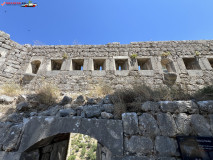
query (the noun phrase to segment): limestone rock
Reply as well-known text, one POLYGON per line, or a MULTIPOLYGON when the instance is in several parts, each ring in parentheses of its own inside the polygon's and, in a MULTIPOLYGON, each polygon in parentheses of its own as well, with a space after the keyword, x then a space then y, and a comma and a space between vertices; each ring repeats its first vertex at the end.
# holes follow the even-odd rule
POLYGON ((177 144, 175 140, 171 138, 163 136, 157 136, 155 142, 156 151, 157 151, 160 156, 175 156, 176 154, 177 148, 177 144))
POLYGON ((192 128, 196 135, 201 136, 212 136, 212 133, 210 131, 210 126, 206 119, 201 115, 195 114, 193 115, 191 115, 191 124, 192 128))
POLYGON ((160 131, 158 127, 157 122, 151 114, 147 113, 143 113, 140 117, 139 115, 139 133, 142 135, 153 137, 160 134, 160 131))
POLYGON ((27 111, 31 108, 30 107, 29 103, 25 102, 19 102, 21 103, 17 104, 16 109, 19 111, 27 111))
POLYGON ((1 95, 3 96, 0 96, 0 104, 9 104, 13 103, 13 102, 15 98, 14 97, 10 97, 5 95, 1 95))
POLYGON ((93 98, 87 98, 87 105, 90 105, 97 104, 96 100, 93 98))
POLYGON ((72 98, 67 96, 64 96, 60 103, 60 105, 64 105, 68 104, 72 102, 72 98))
POLYGON ((179 110, 177 104, 172 101, 161 101, 159 102, 160 106, 160 107, 163 112, 178 113, 179 113, 179 110))
POLYGON ((81 95, 79 96, 78 96, 74 102, 74 104, 81 105, 83 105, 85 101, 84 97, 81 95))
POLYGON ((176 134, 177 128, 174 120, 171 114, 169 113, 158 113, 157 115, 157 119, 160 130, 162 135, 167 136, 175 136, 176 134))
POLYGON ((133 153, 137 153, 146 154, 152 153, 153 149, 153 143, 151 139, 149 138, 138 136, 132 136, 130 139, 126 138, 125 139, 125 147, 126 151, 133 153))
POLYGON ((109 113, 113 113, 114 111, 114 105, 112 104, 104 104, 101 106, 101 110, 109 113))
POLYGON ((108 104, 112 103, 109 95, 108 95, 104 97, 103 102, 104 104, 108 104))
POLYGON ((7 117, 7 121, 15 123, 22 122, 23 117, 21 117, 23 116, 18 113, 13 113, 11 114, 7 117))
POLYGON ((86 117, 89 118, 95 117, 99 117, 101 113, 101 110, 99 105, 87 105, 89 106, 84 106, 83 111, 84 112, 86 117))
POLYGON ((112 119, 113 117, 114 116, 110 113, 105 112, 101 112, 101 117, 104 119, 112 119))
POLYGON ((210 101, 201 101, 197 102, 198 105, 201 113, 211 113, 212 115, 213 111, 213 100, 208 100, 210 101))
POLYGON ((76 113, 76 111, 71 108, 67 109, 63 109, 59 110, 59 115, 60 117, 64 117, 72 115, 75 115, 76 113))
POLYGON ((179 114, 174 117, 177 127, 177 129, 178 133, 186 135, 189 135, 191 133, 191 129, 192 130, 190 125, 191 117, 184 113, 181 113, 179 114))
POLYGON ((138 118, 136 113, 123 113, 122 116, 123 125, 124 129, 124 133, 129 134, 134 134, 138 133, 138 118))
POLYGON ((3 150, 9 152, 7 151, 11 151, 16 150, 19 144, 19 140, 23 125, 21 124, 13 125, 11 126, 10 124, 5 126, 0 130, 1 131, 0 138, 0 146, 2 143, 2 146, 3 150))
POLYGON ((159 109, 159 104, 156 102, 146 101, 148 102, 143 103, 141 107, 142 111, 153 111, 157 112, 161 109, 159 109))

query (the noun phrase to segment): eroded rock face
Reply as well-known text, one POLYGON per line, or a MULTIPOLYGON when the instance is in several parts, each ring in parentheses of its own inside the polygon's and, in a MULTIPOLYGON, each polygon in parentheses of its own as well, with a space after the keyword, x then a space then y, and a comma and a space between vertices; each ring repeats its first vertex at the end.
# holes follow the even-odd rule
POLYGON ((175 140, 171 138, 163 136, 157 136, 155 142, 156 151, 157 151, 160 156, 175 156, 177 153, 176 154, 177 150, 177 144, 175 140))
POLYGON ((139 115, 139 130, 140 134, 144 136, 148 136, 153 137, 157 135, 160 135, 160 132, 157 122, 152 115, 147 113, 143 113, 140 117, 139 115))
POLYGON ((126 138, 125 139, 125 150, 132 153, 136 153, 147 154, 152 152, 153 150, 153 143, 151 139, 149 138, 138 136, 132 136, 130 139, 126 138))
POLYGON ((123 113, 122 116, 123 125, 124 129, 124 133, 129 134, 134 134, 138 133, 138 118, 136 113, 123 113))

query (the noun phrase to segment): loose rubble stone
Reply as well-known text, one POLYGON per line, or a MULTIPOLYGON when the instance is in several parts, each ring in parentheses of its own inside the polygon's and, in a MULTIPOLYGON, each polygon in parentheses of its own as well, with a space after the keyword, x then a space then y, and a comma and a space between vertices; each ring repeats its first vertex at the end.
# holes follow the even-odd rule
POLYGON ((68 104, 72 102, 72 98, 67 96, 64 96, 60 103, 60 105, 64 105, 68 104))
POLYGON ((176 125, 177 125, 177 130, 179 134, 189 135, 190 134, 192 129, 190 125, 191 119, 191 117, 184 113, 181 113, 179 114, 174 117, 176 125))
POLYGON ((53 107, 52 107, 45 111, 39 113, 38 115, 41 116, 55 116, 58 112, 61 107, 62 106, 57 105, 53 107))
POLYGON ((96 100, 93 98, 87 98, 87 104, 90 105, 97 104, 96 100))
POLYGON ((101 105, 101 110, 109 113, 113 113, 114 111, 114 105, 112 104, 105 104, 101 105))
POLYGON ((123 113, 122 116, 123 125, 124 129, 124 133, 129 134, 134 134, 138 133, 138 118, 136 113, 123 113))
POLYGON ((210 131, 210 126, 206 119, 201 115, 195 114, 193 115, 191 115, 191 124, 192 128, 196 135, 197 134, 199 136, 212 136, 212 133, 210 131))
POLYGON ((78 96, 74 102, 74 104, 83 105, 85 101, 84 97, 81 95, 79 96, 78 96))
POLYGON ((156 151, 157 151, 160 156, 175 156, 177 151, 177 144, 174 139, 168 137, 162 136, 157 136, 155 142, 156 151))
POLYGON ((13 103, 14 99, 14 97, 10 97, 5 95, 1 95, 3 96, 0 96, 0 104, 9 104, 13 103))
POLYGON ((29 103, 25 102, 19 102, 21 103, 17 104, 16 109, 19 111, 27 111, 31 108, 30 107, 29 103))
POLYGON ((75 115, 76 113, 76 111, 71 108, 67 109, 63 109, 59 110, 59 115, 60 117, 64 117, 72 115, 75 115))
POLYGON ((16 104, 19 104, 21 102, 26 102, 27 100, 27 96, 25 95, 19 95, 16 101, 16 104))
POLYGON ((159 103, 155 102, 148 101, 144 103, 143 103, 141 107, 142 111, 155 111, 156 112, 160 110, 159 106, 160 108, 159 103))
POLYGON ((101 112, 101 117, 104 119, 112 119, 113 117, 114 116, 110 113, 105 112, 101 112))
POLYGON ((103 102, 104 104, 108 104, 112 103, 110 97, 110 95, 108 95, 104 97, 103 102))
POLYGON ((132 136, 130 139, 126 138, 125 139, 125 147, 126 151, 128 151, 132 153, 135 153, 148 154, 152 153, 153 149, 153 143, 151 139, 149 138, 138 136, 132 136))
POLYGON ((209 114, 213 113, 213 100, 208 100, 210 101, 201 101, 197 102, 198 105, 201 113, 211 113, 209 114))
POLYGON ((84 106, 83 111, 84 112, 86 117, 89 118, 95 117, 99 117, 101 113, 101 110, 99 105, 87 105, 89 106, 84 106))
POLYGON ((175 122, 171 114, 169 113, 158 113, 157 115, 157 119, 160 130, 162 135, 167 136, 175 136, 177 130, 175 122))
POLYGON ((153 137, 160 134, 160 131, 158 127, 157 122, 152 115, 147 113, 143 113, 140 117, 139 115, 139 131, 141 135, 143 135, 153 137))

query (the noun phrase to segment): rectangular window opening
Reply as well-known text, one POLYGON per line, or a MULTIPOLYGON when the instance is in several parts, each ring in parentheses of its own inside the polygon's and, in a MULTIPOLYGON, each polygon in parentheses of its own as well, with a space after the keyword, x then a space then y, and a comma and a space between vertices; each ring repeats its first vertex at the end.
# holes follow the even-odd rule
POLYGON ((183 60, 187 70, 200 70, 201 69, 199 65, 198 60, 195 58, 183 58, 183 60))
POLYGON ((105 70, 106 68, 106 60, 104 59, 93 59, 94 69, 95 70, 105 70))
POLYGON ((152 69, 151 59, 149 58, 144 58, 142 59, 137 59, 138 66, 138 70, 152 70, 153 68, 152 69))
POLYGON ((129 68, 128 63, 128 59, 115 59, 116 70, 128 70, 129 68))
POLYGON ((212 68, 213 68, 213 58, 208 58, 208 60, 212 68))
POLYGON ((51 60, 51 69, 54 70, 60 70, 63 62, 63 60, 51 60))
POLYGON ((84 60, 82 59, 73 59, 72 62, 72 69, 75 70, 83 70, 83 66, 84 60))
POLYGON ((38 71, 41 63, 39 60, 36 60, 31 62, 32 72, 33 74, 37 74, 38 71))

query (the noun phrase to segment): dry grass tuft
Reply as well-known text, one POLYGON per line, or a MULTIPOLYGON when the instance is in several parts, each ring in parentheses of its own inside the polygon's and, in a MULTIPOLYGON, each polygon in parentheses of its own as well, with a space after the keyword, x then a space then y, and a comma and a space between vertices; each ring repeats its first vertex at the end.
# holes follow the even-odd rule
POLYGON ((39 100, 42 104, 51 105, 57 102, 58 98, 60 94, 60 92, 58 88, 54 85, 50 83, 43 82, 43 83, 40 88, 36 90, 36 93, 39 100))
POLYGON ((184 90, 179 86, 175 86, 170 88, 168 87, 161 87, 154 89, 144 84, 139 84, 141 85, 135 85, 131 88, 128 88, 120 89, 114 92, 110 97, 114 105, 114 113, 116 118, 121 118, 121 114, 127 111, 128 112, 136 112, 140 111, 141 106, 142 102, 149 101, 153 101, 168 100, 172 101, 173 100, 186 100, 190 99, 190 95, 184 90))
POLYGON ((9 96, 19 96, 17 95, 21 94, 22 90, 20 85, 12 82, 11 83, 7 83, 2 85, 1 88, 1 94, 9 96))
POLYGON ((95 89, 89 92, 88 96, 93 97, 103 97, 109 94, 112 94, 114 91, 110 85, 102 83, 99 83, 95 88, 95 89))

